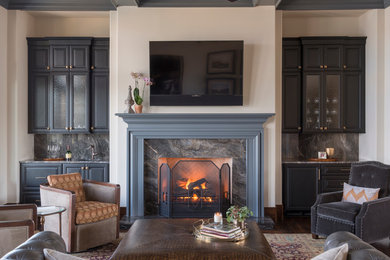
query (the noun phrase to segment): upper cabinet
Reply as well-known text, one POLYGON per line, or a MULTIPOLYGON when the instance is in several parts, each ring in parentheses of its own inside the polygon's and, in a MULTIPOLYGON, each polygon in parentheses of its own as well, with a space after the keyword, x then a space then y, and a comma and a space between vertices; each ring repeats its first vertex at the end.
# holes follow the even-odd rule
MULTIPOLYGON (((101 132, 108 132, 108 95, 109 83, 107 79, 104 83, 104 88, 106 95, 99 95, 99 101, 104 105, 96 107, 94 93, 94 87, 90 82, 95 82, 91 63, 95 59, 91 53, 94 49, 94 38, 28 38, 29 52, 29 133, 86 133, 93 132, 93 125, 94 121, 102 121, 99 117, 104 117, 105 124, 100 124, 99 128, 101 132), (95 117, 99 114, 98 119, 91 117, 95 117), (93 110, 97 108, 99 112, 93 110)), ((108 53, 108 39, 104 39, 106 43, 107 55, 108 53)), ((108 63, 106 63, 107 69, 108 75, 108 63)))
MULTIPOLYGON (((302 84, 300 90, 296 85, 298 81, 293 82, 291 72, 286 69, 283 61, 283 132, 351 132, 360 133, 365 131, 365 122, 364 83, 365 67, 364 63, 365 55, 365 37, 302 37, 299 43, 302 49, 302 70, 300 74, 302 84), (295 87, 296 93, 302 93, 299 97, 291 93, 295 87), (297 104, 300 100, 301 110, 297 110, 297 104)), ((297 44, 297 38, 286 38, 283 42, 283 51, 291 49, 292 40, 297 44)), ((299 78, 298 69, 295 78, 299 78)), ((294 64, 300 64, 299 60, 294 64)), ((287 63, 293 64, 292 60, 287 63)))

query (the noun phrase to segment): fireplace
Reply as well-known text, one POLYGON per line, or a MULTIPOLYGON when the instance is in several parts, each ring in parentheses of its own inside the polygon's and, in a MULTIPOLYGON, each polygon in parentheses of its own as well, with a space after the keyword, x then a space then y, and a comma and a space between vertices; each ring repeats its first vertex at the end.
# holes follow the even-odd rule
POLYGON ((231 203, 232 199, 231 182, 232 158, 161 158, 158 160, 159 170, 158 186, 159 214, 166 217, 208 217, 212 216, 214 212, 225 212, 231 203))

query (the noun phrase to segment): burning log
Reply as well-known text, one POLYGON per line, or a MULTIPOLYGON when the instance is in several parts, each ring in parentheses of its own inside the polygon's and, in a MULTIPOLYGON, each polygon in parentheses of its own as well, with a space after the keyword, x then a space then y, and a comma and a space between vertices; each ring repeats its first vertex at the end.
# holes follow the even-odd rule
POLYGON ((190 190, 190 191, 196 188, 201 189, 202 189, 202 184, 206 184, 208 183, 206 179, 205 178, 201 178, 203 179, 200 179, 194 182, 191 182, 188 186, 188 190, 190 190))

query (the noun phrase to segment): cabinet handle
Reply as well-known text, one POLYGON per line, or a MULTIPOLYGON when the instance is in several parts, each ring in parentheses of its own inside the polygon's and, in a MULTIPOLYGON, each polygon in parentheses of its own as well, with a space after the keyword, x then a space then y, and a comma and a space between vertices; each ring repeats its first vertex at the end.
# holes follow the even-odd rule
POLYGON ((299 130, 300 130, 303 128, 301 127, 296 128, 299 130))
POLYGON ((35 200, 35 202, 41 202, 41 200, 35 200))
POLYGON ((69 127, 69 130, 73 130, 73 127, 69 127))
POLYGON ((64 67, 67 69, 70 67, 67 65, 64 67))
POLYGON ((321 180, 321 171, 322 170, 318 169, 318 180, 321 180))
POLYGON ((46 69, 49 70, 50 70, 50 66, 47 66, 46 69))
POLYGON ((94 127, 90 127, 91 130, 94 130, 94 127))
POLYGON ((81 167, 81 170, 85 170, 85 167, 81 167))
POLYGON ((69 130, 68 127, 65 127, 65 130, 69 130))
POLYGON ((92 70, 96 69, 95 68, 92 64, 91 69, 92 70))
POLYGON ((348 128, 345 126, 343 126, 343 129, 346 130, 348 128))
POLYGON ((324 65, 324 68, 327 69, 329 67, 326 65, 324 65))
POLYGON ((47 130, 50 130, 50 127, 47 127, 47 130))
POLYGON ((302 69, 302 66, 298 66, 298 69, 302 69))
POLYGON ((321 127, 320 126, 320 130, 323 130, 325 128, 321 127))
POLYGON ((85 170, 88 170, 89 169, 88 165, 86 168, 85 166, 85 170))
POLYGON ((343 65, 343 68, 346 69, 347 67, 347 65, 343 65))
POLYGON ((322 65, 320 65, 320 68, 323 69, 325 67, 322 65))
POLYGON ((324 130, 328 130, 328 127, 324 127, 324 130))
POLYGON ((35 177, 35 179, 46 179, 46 177, 35 177))
POLYGON ((74 67, 71 65, 68 67, 71 69, 74 67))

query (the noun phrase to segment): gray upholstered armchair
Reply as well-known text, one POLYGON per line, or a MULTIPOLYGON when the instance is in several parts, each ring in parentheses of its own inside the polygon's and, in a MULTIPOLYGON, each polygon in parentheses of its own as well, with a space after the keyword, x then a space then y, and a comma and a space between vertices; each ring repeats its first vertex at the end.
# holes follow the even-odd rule
MULTIPOLYGON (((114 184, 97 182, 86 180, 81 181, 81 176, 78 172, 73 174, 51 175, 48 178, 50 184, 44 184, 40 186, 41 203, 43 207, 51 205, 66 207, 66 211, 62 213, 61 217, 62 221, 62 237, 66 244, 66 248, 67 252, 77 252, 105 244, 111 242, 119 237, 119 213, 120 191, 119 185, 114 184), (55 182, 62 185, 56 187, 55 182), (72 187, 77 189, 74 191, 70 190, 72 187)), ((46 216, 44 230, 53 231, 59 234, 59 220, 58 216, 46 216)))
POLYGON ((354 203, 346 202, 341 201, 343 192, 336 192, 326 193, 318 195, 317 200, 311 209, 311 230, 314 239, 319 236, 327 236, 337 231, 348 231, 356 235, 366 242, 370 243, 390 236, 390 166, 377 162, 360 162, 352 164, 351 172, 349 180, 349 185, 373 188, 380 188, 379 197, 377 200, 366 202, 362 205, 354 203))
POLYGON ((4 205, 0 206, 0 242, 1 240, 0 249, 0 258, 13 249, 25 241, 34 234, 35 226, 37 222, 37 208, 35 204, 25 204, 21 205, 4 205))

